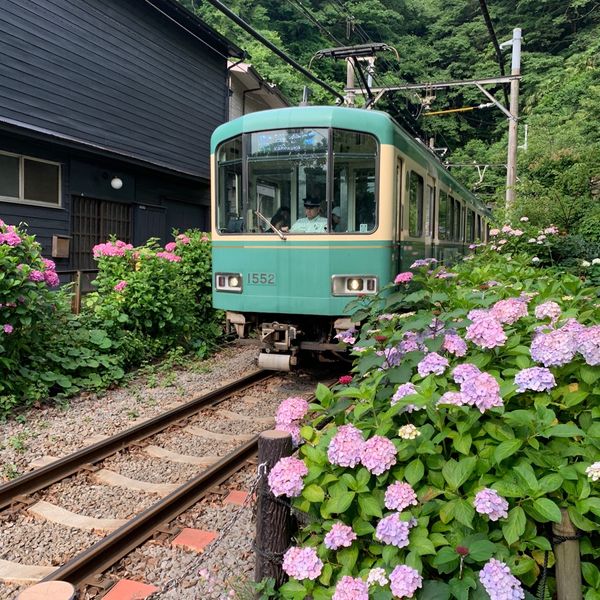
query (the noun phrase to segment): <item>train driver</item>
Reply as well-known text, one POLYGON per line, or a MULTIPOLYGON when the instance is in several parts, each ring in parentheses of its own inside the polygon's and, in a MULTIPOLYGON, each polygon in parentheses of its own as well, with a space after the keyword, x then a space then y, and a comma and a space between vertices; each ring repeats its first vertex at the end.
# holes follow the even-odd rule
POLYGON ((327 231, 327 219, 319 214, 321 210, 319 199, 308 197, 303 200, 305 211, 305 217, 297 220, 291 227, 290 232, 321 233, 327 231))

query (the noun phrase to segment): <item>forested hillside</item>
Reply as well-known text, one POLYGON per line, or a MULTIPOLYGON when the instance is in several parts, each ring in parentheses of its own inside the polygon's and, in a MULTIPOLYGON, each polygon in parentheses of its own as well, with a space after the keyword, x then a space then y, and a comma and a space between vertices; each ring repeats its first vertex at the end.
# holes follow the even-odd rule
MULTIPOLYGON (((523 42, 519 142, 524 147, 526 123, 528 127, 527 146, 519 149, 516 217, 524 214, 541 223, 553 222, 570 232, 580 232, 600 243, 600 4, 593 0, 424 0, 226 0, 227 6, 305 67, 317 51, 324 48, 381 41, 397 49, 399 60, 392 51, 379 53, 375 67, 374 86, 482 78, 500 75, 502 62, 506 73, 510 74, 510 47, 498 55, 483 14, 486 7, 498 42, 511 39, 513 28, 522 28, 523 42)), ((428 110, 414 92, 396 92, 385 96, 376 107, 390 112, 409 132, 448 150, 443 159, 451 163, 490 164, 481 183, 475 167, 453 167, 455 174, 498 210, 503 206, 508 127, 506 117, 495 107, 428 116, 428 112, 476 106, 489 100, 474 86, 438 91, 428 110)), ((251 61, 266 79, 279 85, 294 104, 300 100, 303 84, 313 88, 313 103, 333 103, 333 96, 305 79, 204 0, 183 0, 185 5, 249 52, 251 61)), ((342 92, 346 76, 345 64, 328 59, 314 60, 310 70, 342 92)), ((505 104, 505 93, 501 86, 490 90, 505 104)))

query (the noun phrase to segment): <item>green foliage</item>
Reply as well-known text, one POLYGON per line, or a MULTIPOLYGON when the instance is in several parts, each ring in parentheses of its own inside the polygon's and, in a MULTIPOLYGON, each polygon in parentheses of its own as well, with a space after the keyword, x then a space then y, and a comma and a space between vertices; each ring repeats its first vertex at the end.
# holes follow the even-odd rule
MULTIPOLYGON (((324 566, 319 580, 292 580, 280 590, 281 598, 330 597, 336 584, 344 574, 365 579, 370 569, 381 566, 388 574, 397 564, 407 564, 422 573, 424 583, 416 598, 487 598, 478 581, 478 572, 492 556, 506 563, 526 588, 534 592, 548 551, 550 567, 553 563, 549 526, 560 521, 563 508, 583 534, 585 592, 591 597, 600 592, 600 578, 593 566, 600 557, 600 486, 587 477, 585 469, 600 460, 600 368, 577 355, 565 365, 550 367, 557 384, 547 391, 519 391, 514 377, 524 369, 536 366, 529 349, 536 331, 550 322, 534 317, 534 308, 549 300, 559 303, 562 313, 556 327, 575 317, 583 325, 596 325, 600 316, 599 289, 569 273, 533 267, 529 256, 487 250, 454 268, 449 286, 446 268, 418 270, 412 282, 401 286, 388 285, 377 297, 359 299, 350 310, 368 316, 355 347, 354 382, 329 390, 317 389, 316 420, 300 432, 305 441, 298 453, 309 469, 301 496, 294 500, 295 508, 308 514, 309 523, 298 535, 299 544, 314 547, 324 566), (505 298, 521 298, 528 306, 528 314, 503 326, 507 341, 489 349, 469 342, 465 356, 458 357, 441 350, 445 332, 455 332, 464 338, 472 309, 488 309, 505 298), (389 438, 396 448, 395 463, 381 474, 373 474, 360 464, 351 469, 331 464, 327 453, 332 438, 345 423, 360 428, 365 440, 377 435, 389 438), (503 406, 479 410, 474 406, 437 405, 444 392, 460 390, 451 373, 455 366, 471 362, 498 382, 503 406), (403 509, 400 519, 412 522, 408 546, 400 548, 379 541, 375 532, 380 518, 393 513, 385 506, 384 495, 389 485, 400 480, 411 484, 419 502, 403 509), (494 521, 474 509, 474 498, 482 488, 491 488, 508 501, 508 516, 494 521), (324 546, 324 535, 339 521, 351 526, 358 537, 350 547, 335 551, 324 546), (428 350, 443 353, 451 364, 440 373, 420 376, 416 368, 428 350), (413 382, 417 393, 391 401, 399 383, 413 382), (417 349, 406 349, 400 361, 389 357, 406 339, 417 339, 417 349), (416 426, 419 435, 407 437, 399 428, 408 425, 416 426), (320 431, 316 427, 321 421, 330 422, 320 431)), ((550 593, 556 588, 552 576, 548 581, 550 593)), ((525 243, 518 234, 510 243, 525 243)), ((380 597, 392 598, 385 587, 380 597)))

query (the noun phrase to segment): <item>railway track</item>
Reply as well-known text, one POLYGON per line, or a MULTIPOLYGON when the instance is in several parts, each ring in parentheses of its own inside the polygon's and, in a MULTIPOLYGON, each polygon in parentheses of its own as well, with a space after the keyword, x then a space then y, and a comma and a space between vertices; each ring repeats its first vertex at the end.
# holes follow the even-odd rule
MULTIPOLYGON (((91 545, 75 555, 58 567, 44 567, 41 572, 47 572, 41 581, 67 581, 82 590, 96 589, 89 597, 100 595, 112 582, 97 577, 158 532, 165 531, 166 525, 250 463, 256 454, 259 431, 269 428, 264 417, 249 416, 216 408, 257 387, 263 390, 268 380, 283 376, 272 372, 258 371, 222 388, 194 399, 109 438, 53 462, 0 486, 0 509, 16 514, 44 504, 43 495, 57 483, 84 474, 105 472, 93 466, 113 455, 140 444, 150 448, 157 448, 147 443, 149 438, 173 428, 178 423, 179 430, 192 431, 200 435, 213 435, 215 439, 230 442, 237 440, 237 446, 227 454, 215 460, 208 460, 203 470, 193 478, 178 486, 170 484, 171 491, 91 545), (188 423, 199 413, 221 415, 225 420, 241 418, 246 433, 225 434, 208 431, 188 423)), ((0 582, 3 577, 0 563, 0 582)), ((274 423, 274 409, 270 415, 274 423)), ((281 395, 277 403, 285 397, 281 395)))

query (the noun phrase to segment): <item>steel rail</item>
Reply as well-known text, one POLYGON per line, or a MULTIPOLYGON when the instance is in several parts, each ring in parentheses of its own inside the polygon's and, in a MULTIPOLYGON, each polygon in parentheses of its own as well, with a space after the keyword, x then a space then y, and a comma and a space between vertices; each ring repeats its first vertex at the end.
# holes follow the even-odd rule
POLYGON ((161 500, 153 505, 101 540, 79 554, 42 580, 42 582, 57 581, 66 581, 75 586, 83 584, 85 580, 105 571, 119 560, 152 536, 157 528, 173 519, 195 503, 214 487, 225 481, 243 466, 245 462, 256 455, 258 446, 258 434, 253 439, 238 448, 161 500))
POLYGON ((272 371, 260 370, 214 391, 208 393, 106 439, 68 455, 40 468, 36 469, 0 486, 0 509, 5 508, 22 496, 38 491, 76 472, 84 465, 97 462, 137 441, 163 430, 167 425, 192 415, 205 406, 219 401, 237 391, 241 391, 259 382, 274 376, 272 371))

